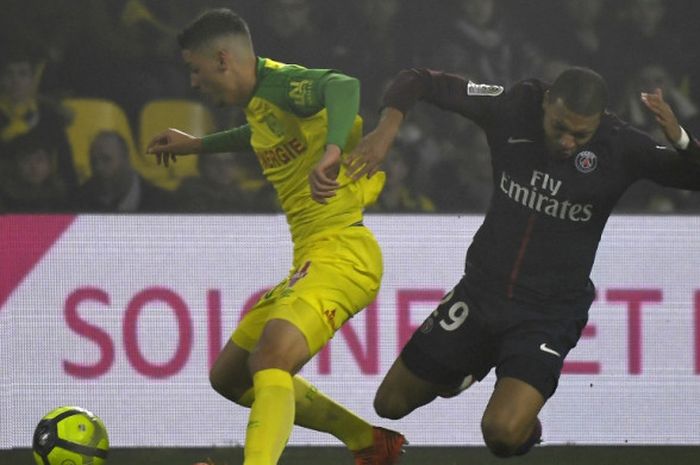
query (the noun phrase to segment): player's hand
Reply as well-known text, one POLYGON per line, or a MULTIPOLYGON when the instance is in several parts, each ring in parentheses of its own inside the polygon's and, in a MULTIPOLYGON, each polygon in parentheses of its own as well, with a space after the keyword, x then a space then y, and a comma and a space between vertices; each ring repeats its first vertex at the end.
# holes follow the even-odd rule
POLYGON ((158 165, 162 164, 167 167, 170 161, 176 162, 176 156, 197 153, 201 150, 201 139, 181 131, 173 128, 169 128, 153 137, 149 143, 146 152, 149 154, 155 154, 158 165))
POLYGON ((346 160, 347 168, 347 175, 356 181, 363 176, 370 178, 379 170, 380 166, 386 157, 395 138, 403 118, 403 114, 398 110, 391 108, 385 108, 378 126, 364 137, 346 160))
POLYGON ((340 169, 341 149, 336 145, 328 145, 324 154, 321 159, 314 168, 309 175, 309 180, 312 199, 322 204, 326 204, 328 198, 335 197, 339 184, 336 180, 340 169))
POLYGON ((664 100, 661 88, 656 88, 653 93, 641 93, 641 100, 644 104, 655 116, 656 120, 663 130, 665 135, 669 141, 675 144, 681 138, 682 132, 676 116, 668 103, 664 100))

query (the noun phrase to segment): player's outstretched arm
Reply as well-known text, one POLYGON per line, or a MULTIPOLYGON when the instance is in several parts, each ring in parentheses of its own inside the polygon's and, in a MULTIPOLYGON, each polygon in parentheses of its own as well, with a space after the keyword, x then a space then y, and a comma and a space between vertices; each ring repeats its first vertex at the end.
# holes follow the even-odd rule
POLYGON ((683 131, 679 123, 675 114, 669 104, 664 100, 661 88, 656 88, 653 93, 641 93, 641 100, 646 107, 655 115, 656 120, 663 130, 666 137, 674 146, 678 147, 683 135, 683 131))
POLYGON ((173 128, 169 128, 153 137, 147 147, 147 154, 156 154, 157 164, 163 164, 167 167, 170 161, 176 162, 176 156, 199 153, 201 151, 202 143, 201 138, 196 137, 179 130, 173 128))
POLYGON ((379 122, 376 128, 364 137, 348 157, 347 162, 347 174, 355 180, 357 180, 366 175, 369 178, 375 174, 379 169, 394 141, 404 117, 403 113, 397 109, 390 107, 386 107, 383 111, 379 122))

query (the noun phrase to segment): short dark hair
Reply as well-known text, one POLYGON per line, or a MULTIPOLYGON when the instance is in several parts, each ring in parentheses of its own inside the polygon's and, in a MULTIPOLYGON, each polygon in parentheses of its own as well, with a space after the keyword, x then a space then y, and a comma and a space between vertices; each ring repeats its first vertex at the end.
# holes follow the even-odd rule
POLYGON ((4 70, 8 66, 12 64, 23 63, 29 63, 33 69, 34 67, 43 61, 44 55, 40 52, 39 47, 27 43, 19 44, 14 44, 1 38, 0 39, 0 70, 4 70))
POLYGON ((225 8, 205 10, 201 15, 181 31, 177 37, 178 42, 181 49, 195 49, 216 38, 227 35, 239 35, 250 39, 250 34, 248 26, 244 19, 232 10, 225 8))
POLYGON ((40 137, 33 137, 29 134, 24 134, 12 140, 8 145, 10 151, 17 160, 27 155, 35 153, 39 151, 44 151, 51 156, 54 152, 52 144, 44 138, 40 137))
POLYGON ((608 100, 608 91, 606 82, 600 75, 591 69, 580 67, 573 67, 564 71, 557 77, 549 90, 549 101, 554 102, 561 98, 567 109, 579 115, 590 116, 602 113, 606 108, 608 100))
POLYGON ((89 151, 91 157, 96 143, 100 139, 112 139, 117 142, 122 156, 128 159, 130 154, 129 145, 125 137, 119 132, 115 130, 107 129, 103 129, 98 132, 93 138, 90 144, 89 151))

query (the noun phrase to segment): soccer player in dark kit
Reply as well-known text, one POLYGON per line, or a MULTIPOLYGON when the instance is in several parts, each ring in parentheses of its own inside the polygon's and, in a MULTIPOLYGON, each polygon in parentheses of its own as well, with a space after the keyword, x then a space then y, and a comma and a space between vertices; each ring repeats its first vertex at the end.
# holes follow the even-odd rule
POLYGON ((483 377, 495 366, 497 381, 480 423, 485 443, 494 454, 502 457, 523 454, 541 440, 542 427, 537 414, 555 391, 565 357, 576 344, 587 321, 589 308, 594 298, 594 287, 589 277, 601 234, 614 205, 630 185, 643 177, 664 186, 700 191, 700 152, 696 141, 687 136, 659 90, 641 95, 643 103, 655 114, 670 143, 663 146, 606 111, 607 85, 595 71, 573 67, 560 74, 551 85, 533 79, 520 82, 507 91, 498 85, 474 84, 461 77, 427 69, 402 70, 385 93, 381 118, 376 129, 366 135, 349 159, 349 172, 356 177, 373 175, 385 157, 407 112, 420 100, 468 118, 485 130, 491 153, 493 188, 489 209, 468 250, 463 278, 446 296, 411 338, 379 386, 373 406, 381 417, 399 419, 439 396, 452 397, 483 377))

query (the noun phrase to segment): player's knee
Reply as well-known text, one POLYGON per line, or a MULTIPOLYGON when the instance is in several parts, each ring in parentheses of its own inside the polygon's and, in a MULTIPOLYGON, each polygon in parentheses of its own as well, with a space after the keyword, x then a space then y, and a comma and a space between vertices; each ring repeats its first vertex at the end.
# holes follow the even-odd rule
POLYGON ((211 386, 214 390, 225 398, 241 405, 240 400, 245 392, 249 389, 249 386, 240 385, 235 382, 235 377, 230 375, 232 373, 223 373, 215 368, 213 368, 209 374, 209 381, 211 386))
POLYGON ((518 449, 525 439, 523 432, 515 422, 508 418, 494 418, 485 416, 482 420, 481 427, 484 440, 487 446, 492 453, 499 457, 509 457, 515 454, 518 449))
POLYGON ((212 388, 218 393, 225 397, 229 397, 227 395, 230 391, 230 387, 228 382, 226 382, 226 377, 222 376, 216 368, 213 368, 209 373, 209 382, 212 388))
POLYGON ((399 402, 390 400, 386 400, 375 398, 374 405, 375 412, 382 418, 392 419, 396 420, 402 418, 406 414, 402 411, 404 410, 402 406, 399 402))
POLYGON ((373 404, 375 411, 380 417, 390 419, 399 419, 403 417, 409 412, 406 406, 406 402, 398 395, 390 395, 380 389, 375 397, 373 404))

